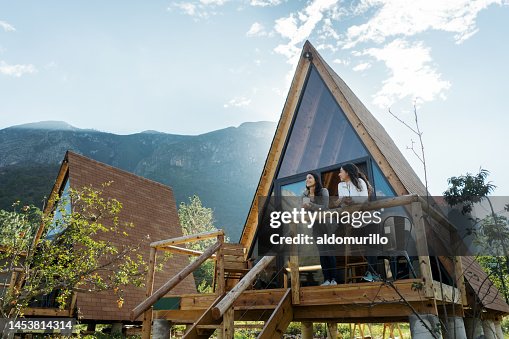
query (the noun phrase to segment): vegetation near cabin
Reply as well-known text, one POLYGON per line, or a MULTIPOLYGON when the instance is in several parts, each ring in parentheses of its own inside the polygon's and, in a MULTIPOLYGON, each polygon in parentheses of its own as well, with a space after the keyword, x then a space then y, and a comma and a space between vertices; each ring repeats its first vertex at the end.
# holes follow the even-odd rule
POLYGON ((119 222, 119 215, 123 206, 118 200, 104 197, 101 190, 89 186, 78 190, 69 189, 69 194, 58 200, 54 201, 56 208, 53 214, 43 215, 39 209, 33 206, 24 206, 16 201, 11 211, 0 210, 0 266, 2 281, 0 287, 0 317, 13 318, 23 315, 23 310, 32 306, 47 306, 53 303, 52 307, 68 308, 74 292, 93 292, 111 290, 117 295, 117 307, 122 307, 123 301, 122 288, 128 285, 141 286, 145 280, 146 265, 136 244, 119 246, 101 239, 101 235, 112 232, 118 240, 129 237, 129 230, 135 225, 119 222))
MULTIPOLYGON (((188 202, 181 202, 178 211, 180 224, 182 228, 183 235, 190 235, 210 231, 216 229, 214 225, 215 222, 212 208, 204 207, 199 197, 195 195, 188 198, 188 202)), ((202 293, 208 292, 212 292, 213 286, 214 263, 211 259, 203 263, 200 268, 194 271, 193 274, 198 291, 202 293)), ((204 251, 214 243, 216 239, 208 239, 197 242, 187 243, 188 248, 197 251, 204 251)), ((189 258, 192 260, 195 258, 189 258)))

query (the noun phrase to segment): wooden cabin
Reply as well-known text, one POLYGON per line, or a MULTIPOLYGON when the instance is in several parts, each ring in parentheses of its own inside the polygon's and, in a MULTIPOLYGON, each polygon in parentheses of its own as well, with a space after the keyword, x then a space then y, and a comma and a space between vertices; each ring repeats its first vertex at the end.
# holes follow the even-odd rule
POLYGON ((154 273, 148 275, 147 294, 151 296, 132 311, 132 320, 144 313, 143 338, 150 338, 152 319, 154 326, 154 336, 161 337, 161 326, 167 321, 188 326, 183 338, 209 338, 216 330, 219 337, 232 338, 236 327, 243 326, 259 327, 259 338, 281 338, 290 322, 301 322, 303 338, 312 338, 312 322, 328 322, 329 338, 337 338, 337 323, 409 322, 413 338, 476 338, 484 332, 485 338, 501 338, 500 318, 509 313, 509 307, 477 263, 470 257, 429 255, 449 246, 454 240, 456 229, 438 209, 424 199, 427 194, 425 187, 383 127, 342 80, 322 58, 310 43, 306 41, 301 55, 239 243, 226 245, 222 231, 157 241, 151 244, 154 258, 160 251, 175 251, 197 256, 196 261, 175 277, 167 276, 168 281, 160 290, 152 286, 154 273), (367 176, 374 188, 376 199, 350 208, 366 211, 380 209, 399 208, 412 226, 413 245, 417 253, 412 260, 405 254, 407 274, 401 276, 387 269, 381 281, 362 281, 367 264, 363 256, 354 258, 347 253, 337 259, 337 268, 345 275, 338 285, 320 286, 320 265, 317 257, 301 257, 294 253, 269 253, 261 250, 260 235, 264 225, 259 216, 267 207, 259 197, 282 196, 289 193, 300 196, 307 172, 316 171, 332 195, 337 195, 337 174, 341 165, 350 162, 356 164, 367 176), (182 294, 170 299, 162 297, 207 258, 216 260, 215 293, 203 294, 182 294), (216 244, 201 254, 185 250, 185 242, 217 237, 216 244))
MULTIPOLYGON (((174 196, 171 188, 161 184, 96 161, 70 151, 67 151, 61 166, 56 181, 50 195, 65 195, 69 188, 78 190, 87 185, 102 190, 104 197, 114 198, 121 202, 123 207, 119 218, 121 222, 132 222, 135 226, 126 230, 130 236, 123 239, 111 238, 115 234, 107 233, 102 234, 98 240, 110 241, 118 246, 132 242, 141 242, 140 249, 147 263, 150 256, 149 244, 156 239, 182 236, 182 230, 180 226, 174 196), (102 184, 109 182, 112 184, 103 188, 102 184)), ((124 291, 124 305, 119 308, 116 301, 116 297, 112 291, 106 291, 98 293, 78 293, 73 296, 73 301, 66 310, 59 309, 53 298, 46 298, 43 305, 32 307, 24 311, 25 316, 51 316, 78 317, 82 323, 94 324, 99 323, 132 323, 130 319, 130 311, 146 298, 145 289, 128 286, 124 291)), ((187 257, 176 253, 171 261, 165 263, 162 272, 154 281, 154 286, 161 286, 166 280, 166 276, 175 275, 187 265, 189 261, 187 257)), ((193 276, 188 276, 169 294, 176 294, 197 293, 193 276)), ((51 203, 46 206, 44 213, 48 214, 52 213, 55 207, 51 203)), ((44 231, 41 227, 38 232, 39 237, 44 231)))

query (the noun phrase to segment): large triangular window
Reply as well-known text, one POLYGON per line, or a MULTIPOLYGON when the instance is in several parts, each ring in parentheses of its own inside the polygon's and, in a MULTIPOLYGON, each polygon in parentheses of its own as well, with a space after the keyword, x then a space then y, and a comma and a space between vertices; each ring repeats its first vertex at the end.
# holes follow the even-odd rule
POLYGON ((282 159, 277 178, 279 179, 306 172, 366 157, 368 153, 359 138, 346 118, 343 111, 334 98, 315 68, 311 67, 304 91, 299 103, 290 134, 282 159))

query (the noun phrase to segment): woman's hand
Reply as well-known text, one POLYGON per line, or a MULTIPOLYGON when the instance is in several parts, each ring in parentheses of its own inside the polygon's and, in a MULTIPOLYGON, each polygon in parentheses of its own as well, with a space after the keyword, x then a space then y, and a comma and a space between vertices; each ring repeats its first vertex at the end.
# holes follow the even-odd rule
POLYGON ((344 197, 342 201, 345 205, 350 205, 354 202, 353 201, 352 197, 344 197))

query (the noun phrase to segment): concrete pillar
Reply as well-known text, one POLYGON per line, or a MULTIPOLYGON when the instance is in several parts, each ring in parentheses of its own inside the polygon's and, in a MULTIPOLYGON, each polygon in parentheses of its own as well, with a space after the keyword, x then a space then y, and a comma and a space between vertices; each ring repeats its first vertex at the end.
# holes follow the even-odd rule
POLYGON ((441 338, 441 330, 440 323, 438 317, 432 314, 420 314, 419 316, 415 315, 410 315, 409 317, 411 336, 412 339, 430 339, 435 335, 436 338, 441 338))
POLYGON ((484 339, 484 333, 482 323, 480 319, 478 318, 466 318, 464 319, 467 338, 468 339, 484 339))
POLYGON ((447 332, 444 336, 444 338, 449 339, 465 339, 467 338, 466 333, 464 322, 462 317, 449 317, 447 320, 447 332))
POLYGON ((152 328, 152 338, 155 339, 168 339, 170 335, 171 325, 170 321, 169 321, 165 319, 153 319, 152 328))
POLYGON ((483 330, 485 338, 486 339, 497 339, 495 325, 493 320, 483 320, 482 323, 483 330))
POLYGON ((116 322, 118 323, 113 323, 111 329, 111 334, 116 334, 114 333, 120 334, 122 333, 123 325, 121 322, 116 322))
POLYGON ((504 336, 501 325, 501 321, 496 321, 494 322, 495 326, 495 330, 497 337, 497 339, 504 339, 504 336))
POLYGON ((302 322, 301 325, 302 339, 313 339, 313 323, 311 322, 302 322))

